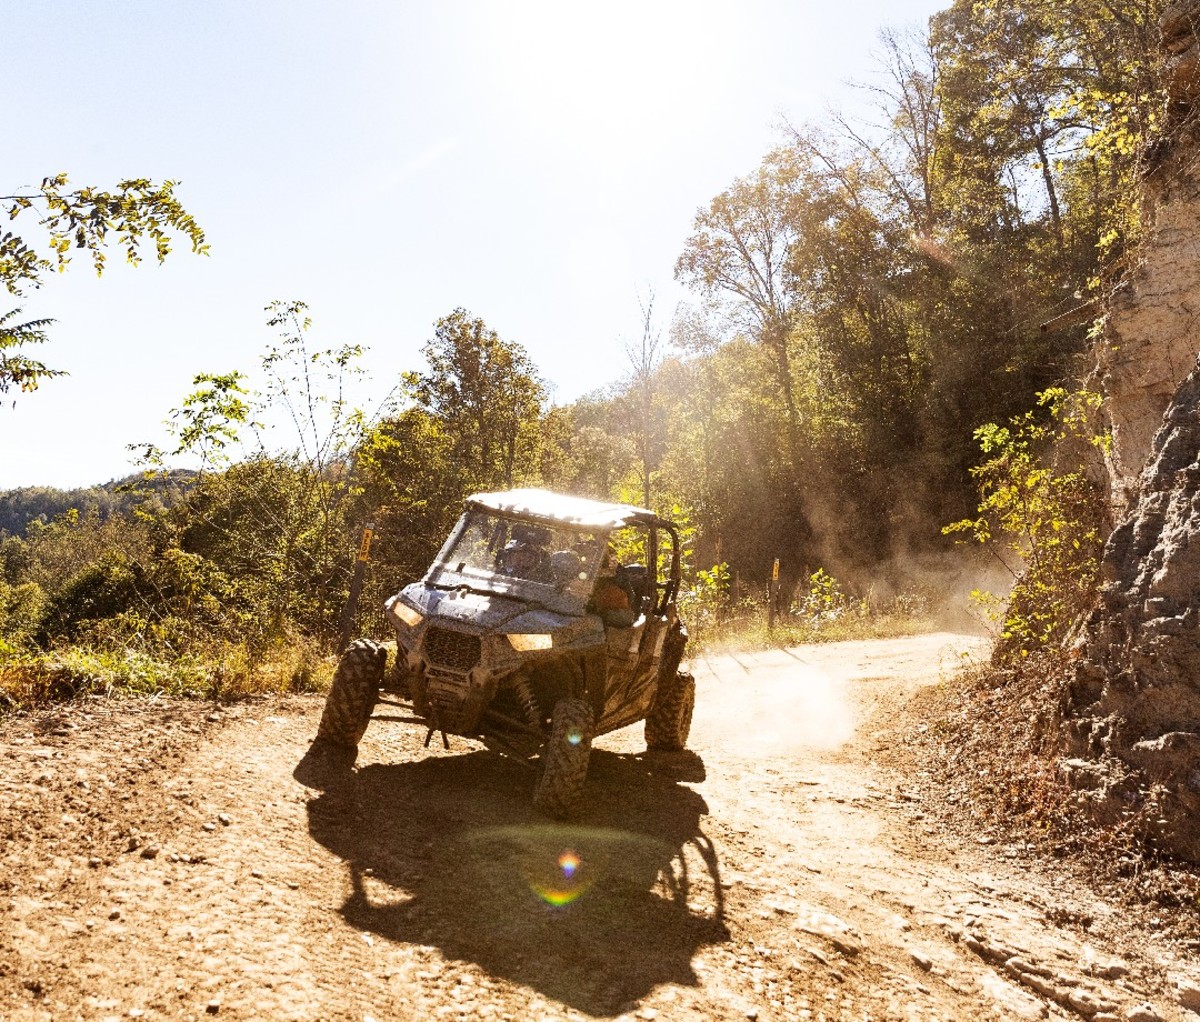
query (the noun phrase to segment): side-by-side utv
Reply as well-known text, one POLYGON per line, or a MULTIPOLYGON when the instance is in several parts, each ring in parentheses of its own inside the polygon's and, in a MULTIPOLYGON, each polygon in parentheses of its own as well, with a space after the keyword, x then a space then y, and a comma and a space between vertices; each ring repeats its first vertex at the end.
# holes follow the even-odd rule
MULTIPOLYGON (((436 733, 484 739, 491 746, 528 759, 538 756, 534 804, 543 813, 560 818, 578 808, 593 738, 642 720, 650 749, 680 750, 687 741, 694 703, 694 678, 679 669, 687 637, 676 606, 680 582, 679 536, 675 525, 646 509, 529 489, 470 496, 464 513, 423 579, 402 589, 384 605, 398 641, 391 685, 410 697, 414 714, 427 729, 426 742, 436 733)), ((387 671, 387 648, 379 643, 359 639, 349 647, 338 666, 319 728, 318 741, 356 747, 367 727, 387 671)))

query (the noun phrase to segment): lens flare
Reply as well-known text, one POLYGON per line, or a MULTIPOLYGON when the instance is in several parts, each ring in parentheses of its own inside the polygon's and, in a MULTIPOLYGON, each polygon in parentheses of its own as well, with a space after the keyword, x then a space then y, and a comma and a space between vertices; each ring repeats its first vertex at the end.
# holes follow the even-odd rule
POLYGON ((581 731, 577 729, 572 729, 567 732, 566 739, 571 746, 577 746, 583 741, 583 735, 581 731))
POLYGON ((531 905, 557 912, 588 898, 604 897, 604 888, 613 881, 649 892, 665 864, 670 862, 677 850, 671 845, 635 832, 559 824, 489 828, 469 833, 484 883, 503 888, 512 883, 525 889, 531 905))
POLYGON ((558 859, 560 869, 565 877, 571 879, 582 862, 572 850, 566 850, 558 859))
POLYGON ((542 900, 555 907, 562 907, 578 899, 592 885, 592 878, 585 862, 574 850, 567 848, 560 853, 550 869, 535 871, 531 878, 531 887, 542 900))

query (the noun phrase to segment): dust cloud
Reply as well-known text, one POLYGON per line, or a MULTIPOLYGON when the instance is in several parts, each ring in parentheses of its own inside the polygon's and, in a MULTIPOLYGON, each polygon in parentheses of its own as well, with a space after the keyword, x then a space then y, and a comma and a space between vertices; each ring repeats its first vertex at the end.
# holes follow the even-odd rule
POLYGON ((790 650, 773 650, 759 653, 727 654, 718 661, 700 661, 694 664, 699 684, 708 684, 709 677, 728 691, 738 691, 741 697, 728 703, 718 727, 727 741, 737 742, 739 736, 752 739, 760 753, 784 756, 807 749, 834 750, 853 737, 856 722, 852 711, 847 678, 835 676, 806 662, 802 655, 790 650))

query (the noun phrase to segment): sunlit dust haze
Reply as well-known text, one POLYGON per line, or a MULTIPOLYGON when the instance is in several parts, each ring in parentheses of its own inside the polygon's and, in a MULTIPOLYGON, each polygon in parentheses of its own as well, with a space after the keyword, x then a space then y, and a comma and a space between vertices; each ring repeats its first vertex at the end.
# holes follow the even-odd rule
POLYGON ((782 650, 772 650, 764 652, 728 653, 692 666, 698 673, 698 684, 705 685, 704 672, 715 671, 722 685, 744 690, 744 698, 723 717, 718 726, 728 741, 736 742, 739 736, 752 735, 757 749, 764 755, 786 756, 812 749, 831 750, 839 748, 854 735, 855 725, 847 678, 834 676, 805 662, 800 654, 782 650))
MULTIPOLYGON (((166 263, 127 267, 116 250, 99 281, 84 258, 23 296, 6 296, 0 315, 19 307, 23 319, 53 318, 49 343, 28 354, 70 374, 0 406, 0 487, 93 485, 132 471, 128 443, 164 440, 162 421, 184 400, 197 373, 254 372, 264 347, 276 337, 262 309, 274 300, 303 300, 310 306, 313 347, 365 344, 371 380, 355 398, 372 408, 405 371, 417 369, 434 322, 460 305, 527 350, 562 404, 626 374, 626 345, 639 331, 639 300, 653 291, 664 331, 684 294, 671 275, 697 211, 781 140, 780 124, 820 120, 831 105, 851 109, 865 100, 847 82, 871 80, 880 28, 919 25, 943 5, 930 0, 828 4, 790 0, 577 4, 470 0, 417 4, 147 0, 105 4, 66 0, 53 4, 18 4, 5 11, 6 71, 12 81, 37 82, 6 110, 3 195, 25 194, 46 176, 65 171, 74 184, 112 187, 127 177, 177 180, 177 195, 207 233, 211 255, 197 258, 178 242, 166 263)), ((29 213, 5 228, 42 242, 29 213)))

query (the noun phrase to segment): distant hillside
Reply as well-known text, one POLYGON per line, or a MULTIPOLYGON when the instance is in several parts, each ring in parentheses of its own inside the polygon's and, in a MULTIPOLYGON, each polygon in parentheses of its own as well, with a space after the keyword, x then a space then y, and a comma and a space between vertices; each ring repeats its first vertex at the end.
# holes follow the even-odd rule
POLYGON ((37 519, 50 521, 68 510, 75 509, 82 513, 97 511, 102 518, 126 512, 152 498, 167 506, 174 502, 195 474, 189 471, 175 471, 165 476, 148 479, 136 474, 95 486, 65 490, 44 486, 23 487, 0 492, 0 534, 23 536, 29 523, 37 519))

